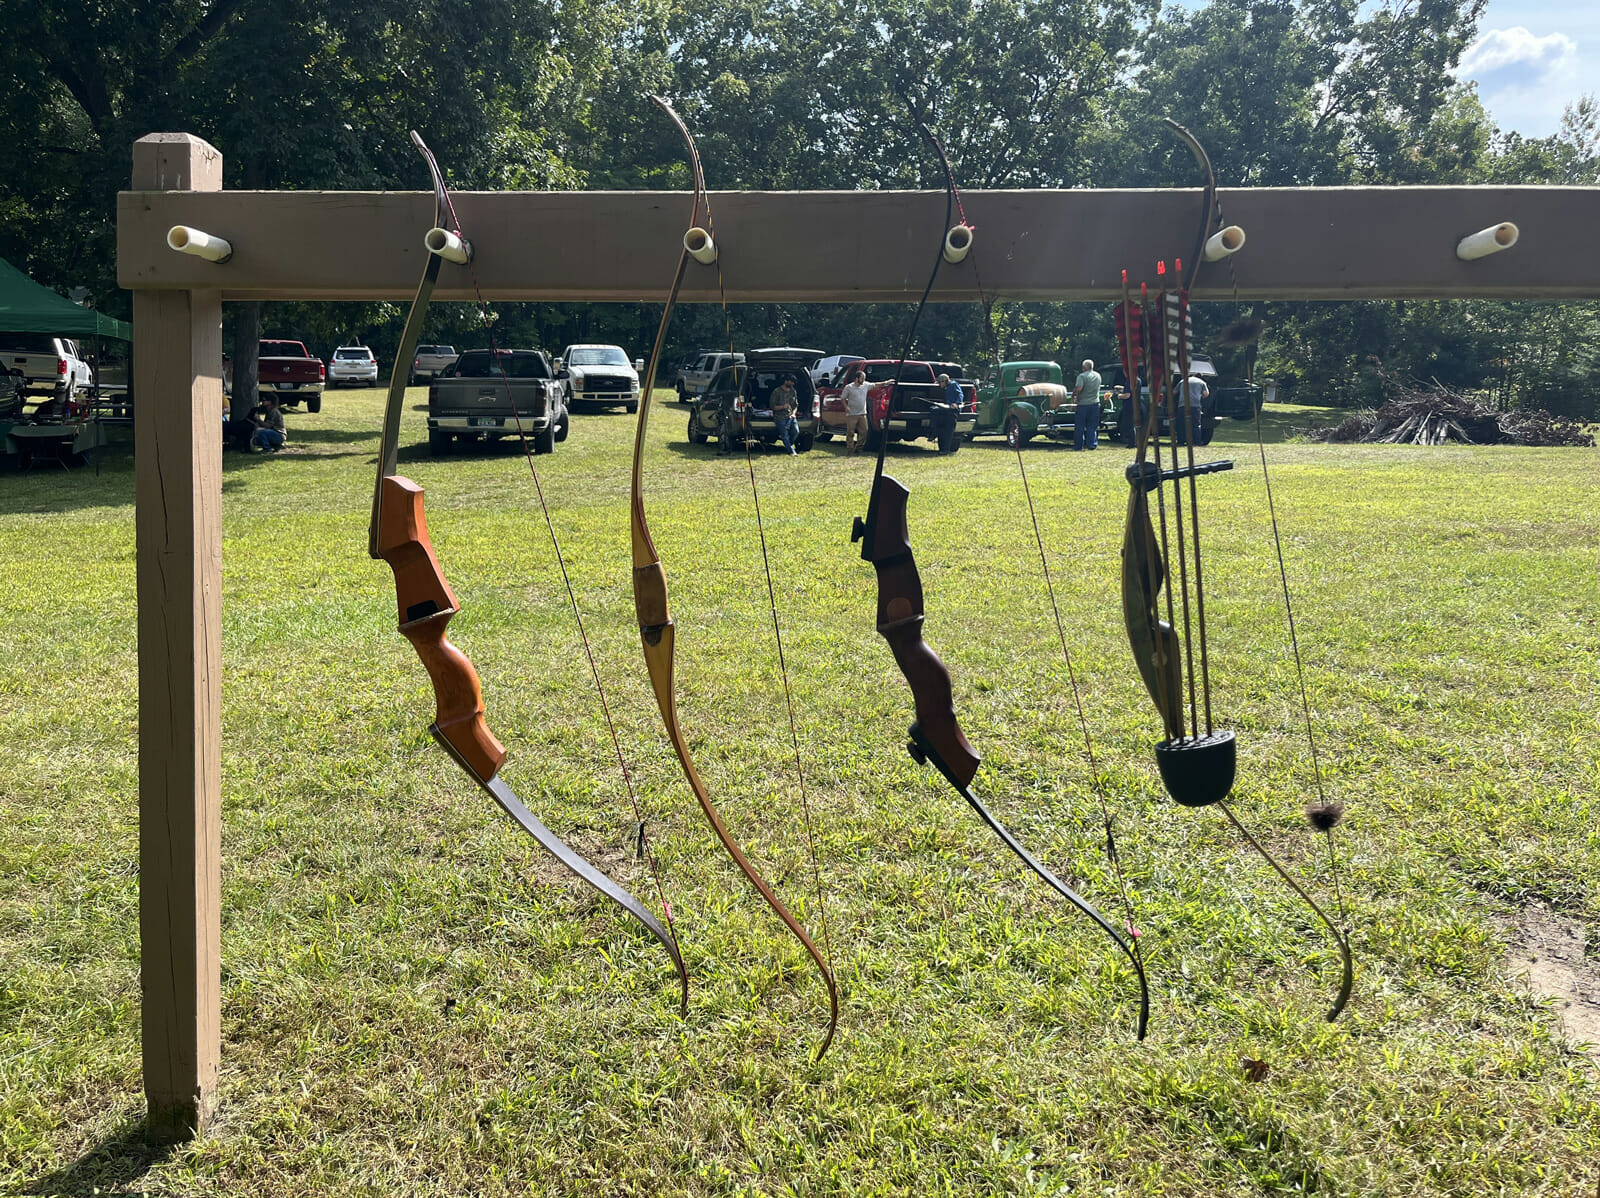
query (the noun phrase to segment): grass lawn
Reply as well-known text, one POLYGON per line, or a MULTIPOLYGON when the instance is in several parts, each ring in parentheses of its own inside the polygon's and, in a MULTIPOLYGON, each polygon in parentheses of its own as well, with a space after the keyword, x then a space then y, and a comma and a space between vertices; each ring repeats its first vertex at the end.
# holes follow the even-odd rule
MULTIPOLYGON (((330 391, 321 415, 291 414, 288 453, 226 457, 224 474, 223 1069, 219 1118, 200 1141, 162 1153, 141 1144, 133 458, 114 449, 92 470, 0 476, 0 560, 12 606, 0 633, 0 690, 10 732, 0 770, 0 1185, 6 1193, 317 1194, 1348 1194, 1593 1194, 1600 1175, 1598 1058, 1552 1037, 1553 1012, 1513 980, 1509 951, 1529 919, 1582 920, 1591 970, 1600 954, 1600 724, 1595 451, 1299 445, 1282 434, 1316 413, 1276 408, 1267 448, 1329 790, 1349 811, 1336 836, 1358 967, 1354 1001, 1339 1024, 1322 1021, 1338 981, 1336 954, 1317 923, 1216 812, 1179 809, 1163 796, 1150 750, 1159 723, 1131 665, 1117 591, 1127 452, 1032 445, 1026 460, 1148 961, 1154 1004, 1149 1041, 1132 1042, 1136 986, 1104 935, 1031 878, 939 778, 903 752, 910 696, 873 624, 876 579, 848 540, 872 467, 830 446, 756 460, 844 1015, 833 1052, 811 1063, 827 1010, 811 964, 714 842, 663 735, 639 657, 628 557, 629 417, 578 414, 569 442, 536 463, 658 853, 694 987, 682 1021, 668 959, 643 929, 559 870, 431 742, 432 692, 396 622, 390 571, 365 555, 381 392, 330 391)), ((927 638, 951 668, 963 727, 985 760, 975 786, 1027 845, 1119 922, 1122 917, 1013 456, 993 440, 941 459, 923 444, 893 451, 928 596, 927 638)), ((632 816, 523 457, 509 446, 433 460, 417 410, 408 410, 401 469, 426 486, 433 539, 464 608, 450 634, 482 671, 491 726, 511 750, 504 776, 549 825, 652 903, 648 874, 631 855, 632 816)), ((684 411, 661 394, 652 422, 646 501, 677 616, 679 704, 703 774, 733 832, 803 920, 821 930, 744 463, 686 443, 684 411)), ((1239 469, 1203 479, 1216 710, 1242 741, 1236 810, 1330 902, 1328 858, 1300 812, 1313 791, 1253 429, 1228 421, 1220 431, 1239 469)))

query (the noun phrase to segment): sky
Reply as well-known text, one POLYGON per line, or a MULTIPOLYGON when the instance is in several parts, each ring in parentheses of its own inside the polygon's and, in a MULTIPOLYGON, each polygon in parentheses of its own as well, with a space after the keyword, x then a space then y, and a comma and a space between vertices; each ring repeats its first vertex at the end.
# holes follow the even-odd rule
POLYGON ((1600 0, 1490 0, 1479 23, 1479 38, 1464 54, 1457 74, 1477 82, 1479 96, 1497 126, 1531 137, 1549 136, 1558 130, 1563 109, 1587 93, 1600 93, 1600 0))

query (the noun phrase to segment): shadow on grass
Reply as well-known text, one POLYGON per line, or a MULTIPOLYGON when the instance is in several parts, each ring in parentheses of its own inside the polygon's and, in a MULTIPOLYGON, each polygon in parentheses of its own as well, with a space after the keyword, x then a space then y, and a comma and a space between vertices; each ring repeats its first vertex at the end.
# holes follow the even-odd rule
POLYGON ((138 1117, 126 1116, 118 1128, 89 1148, 68 1166, 34 1179, 16 1193, 31 1196, 156 1193, 161 1191, 145 1191, 136 1183, 172 1153, 173 1146, 154 1142, 148 1136, 142 1111, 138 1117))

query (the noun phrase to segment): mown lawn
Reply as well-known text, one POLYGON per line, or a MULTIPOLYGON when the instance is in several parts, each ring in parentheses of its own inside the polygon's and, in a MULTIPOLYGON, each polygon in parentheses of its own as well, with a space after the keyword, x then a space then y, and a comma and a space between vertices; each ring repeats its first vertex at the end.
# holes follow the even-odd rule
MULTIPOLYGON (((1279 409, 1267 445, 1328 787, 1349 809, 1337 838, 1359 969, 1354 1000, 1339 1024, 1323 1023, 1338 964, 1324 933, 1215 812, 1181 810, 1163 797, 1149 750, 1158 723, 1131 667, 1116 593, 1126 453, 1031 446, 1026 459, 1148 959, 1155 1004, 1149 1041, 1132 1042, 1134 982, 1102 934, 1034 881, 936 776, 902 751, 910 697, 873 625, 875 578, 847 538, 872 468, 832 447, 756 460, 844 1014, 838 1042, 820 1066, 810 1061, 826 1012, 810 963, 715 844, 663 736, 639 657, 628 573, 629 417, 578 415, 570 442, 536 462, 656 847, 695 987, 683 1021, 666 957, 642 929, 559 871, 431 742, 428 680, 395 625, 390 572, 364 553, 381 394, 339 390, 319 416, 291 415, 291 453, 225 460, 223 1078, 219 1118, 200 1141, 160 1154, 140 1144, 135 600, 131 454, 110 451, 94 470, 0 476, 0 557, 11 605, 0 631, 0 688, 9 734, 0 765, 0 1185, 8 1192, 215 1194, 1225 1194, 1593 1194, 1600 1173, 1600 1084, 1593 1057, 1550 1038, 1550 1016, 1508 974, 1507 928, 1532 903, 1587 921, 1590 961, 1600 952, 1600 707, 1594 451, 1303 445, 1281 436, 1311 413, 1279 409)), ((927 637, 950 665, 964 727, 986 761, 976 785, 1025 842, 1117 919, 1122 918, 1013 456, 993 441, 942 459, 920 446, 893 453, 928 594, 927 637)), ((426 486, 434 541, 464 607, 450 632, 483 673, 491 725, 512 751, 505 777, 552 827, 653 900, 631 846, 633 819, 523 458, 511 448, 434 461, 409 410, 402 467, 426 486)), ((679 701, 703 774, 734 832, 802 918, 820 927, 744 463, 685 443, 682 408, 662 402, 653 418, 646 499, 679 622, 679 701)), ((1328 861, 1300 812, 1313 790, 1253 431, 1226 424, 1238 470, 1204 480, 1216 709, 1242 738, 1238 812, 1327 896, 1328 861)))

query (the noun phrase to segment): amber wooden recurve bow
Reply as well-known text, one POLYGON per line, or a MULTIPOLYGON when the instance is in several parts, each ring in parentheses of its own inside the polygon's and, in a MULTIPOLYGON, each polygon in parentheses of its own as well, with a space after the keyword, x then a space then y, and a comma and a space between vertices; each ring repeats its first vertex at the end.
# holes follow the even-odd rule
POLYGON ((634 597, 646 667, 665 729, 690 787, 713 830, 733 861, 811 957, 827 990, 830 1010, 828 1028, 814 1055, 820 1061, 834 1039, 839 1017, 837 986, 833 971, 815 942, 745 855, 725 824, 696 768, 676 708, 674 678, 675 627, 669 608, 665 571, 649 531, 643 500, 642 465, 648 418, 653 399, 653 389, 674 307, 691 257, 691 246, 713 245, 710 235, 699 223, 703 210, 710 225, 703 170, 695 141, 684 123, 665 98, 651 96, 654 103, 672 120, 686 146, 695 184, 689 228, 646 371, 637 419, 631 483, 631 532, 634 597))
POLYGON ((427 263, 392 366, 369 533, 369 554, 388 563, 395 577, 400 632, 411 642, 428 673, 434 689, 437 715, 429 731, 451 756, 524 830, 579 878, 629 912, 645 926, 671 957, 680 980, 680 1010, 687 1009, 688 975, 675 938, 640 901, 571 848, 529 811, 499 774, 508 753, 487 726, 479 674, 469 659, 447 639, 447 624, 460 608, 428 537, 422 487, 398 474, 398 437, 408 369, 421 333, 423 318, 445 257, 463 265, 471 260, 472 246, 452 225, 447 189, 435 158, 414 131, 411 137, 428 164, 435 189, 436 219, 425 240, 427 263))
POLYGON ((1354 974, 1349 941, 1320 905, 1242 824, 1227 802, 1236 778, 1237 739, 1233 731, 1216 727, 1212 709, 1197 478, 1233 467, 1232 461, 1196 462, 1194 450, 1198 425, 1175 401, 1178 387, 1185 386, 1188 361, 1188 296, 1197 277, 1216 204, 1216 181, 1208 154, 1190 131, 1169 118, 1164 121, 1189 148, 1202 172, 1204 184, 1200 222, 1187 272, 1179 265, 1173 290, 1160 292, 1153 310, 1143 299, 1135 306, 1123 274, 1123 301, 1117 313, 1117 333, 1134 409, 1137 440, 1135 461, 1125 470, 1130 492, 1122 553, 1122 606, 1135 664, 1162 719, 1164 738, 1154 748, 1164 787, 1175 801, 1190 808, 1216 804, 1246 840, 1327 927, 1341 952, 1342 983, 1326 1019, 1336 1020, 1352 993, 1354 974), (1139 419, 1141 357, 1152 394, 1149 413, 1139 419), (1170 465, 1163 466, 1160 423, 1164 400, 1170 433, 1170 465), (1185 458, 1179 462, 1177 433, 1181 423, 1187 429, 1185 458), (1176 532, 1169 538, 1169 505, 1176 532), (1178 577, 1168 568, 1176 553, 1178 577), (1150 513, 1152 495, 1158 507, 1155 520, 1150 513), (1165 487, 1172 483, 1170 505, 1165 487))
POLYGON ((952 681, 948 669, 922 636, 926 615, 923 588, 910 541, 907 507, 910 490, 885 472, 888 420, 894 411, 901 371, 914 346, 917 326, 940 269, 953 213, 955 192, 954 175, 943 146, 925 125, 921 130, 943 163, 947 181, 945 232, 901 354, 879 433, 879 448, 866 516, 854 519, 851 540, 861 542, 861 557, 874 566, 878 587, 876 627, 887 643, 912 693, 916 720, 909 727, 908 753, 920 764, 932 763, 977 815, 1035 875, 1098 925, 1128 958, 1140 985, 1140 1008, 1136 1023, 1136 1038, 1145 1038, 1149 1016, 1149 990, 1142 959, 1129 942, 1096 907, 1059 878, 1027 850, 975 794, 971 785, 981 760, 960 727, 954 707, 952 681))

